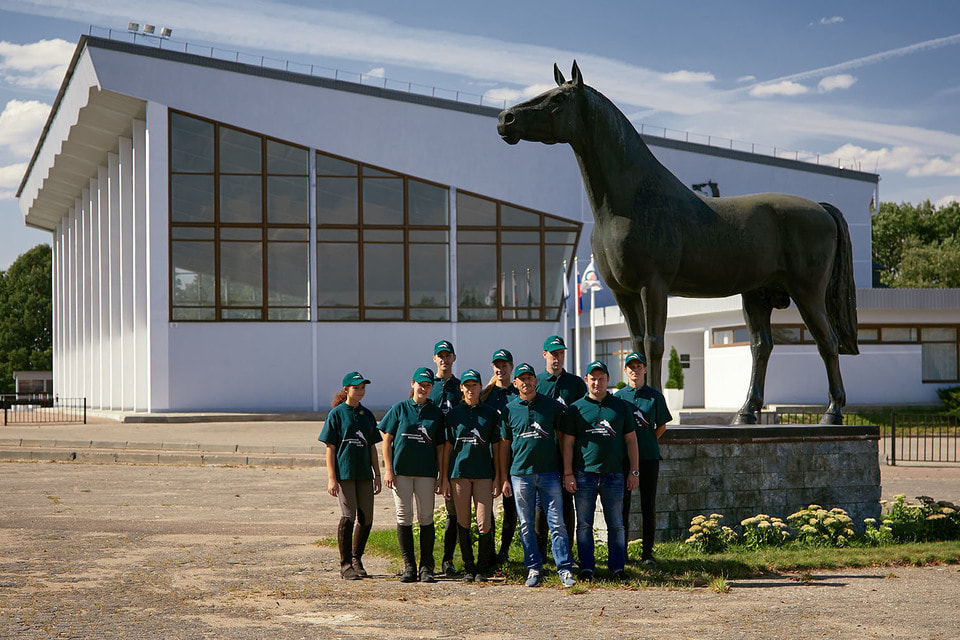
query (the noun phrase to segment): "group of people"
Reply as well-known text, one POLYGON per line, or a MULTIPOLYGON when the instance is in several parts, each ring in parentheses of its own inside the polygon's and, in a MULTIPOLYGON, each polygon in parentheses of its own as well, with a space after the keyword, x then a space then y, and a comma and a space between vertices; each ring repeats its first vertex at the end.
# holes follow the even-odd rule
POLYGON ((601 502, 607 527, 608 567, 612 580, 624 580, 632 490, 640 491, 642 531, 641 562, 655 564, 652 553, 655 531, 655 499, 660 457, 657 441, 672 418, 661 393, 645 384, 646 360, 641 352, 627 355, 624 370, 627 386, 610 394, 608 367, 600 360, 589 363, 583 379, 564 370, 566 347, 562 336, 549 336, 542 345, 545 368, 539 375, 529 363, 514 364, 510 351, 498 348, 492 355, 493 375, 485 387, 479 371, 469 368, 458 378, 452 374, 456 355, 451 341, 436 342, 433 359, 437 372, 422 366, 413 373, 409 398, 393 405, 379 423, 361 403, 369 380, 355 370, 344 377, 318 439, 327 444, 328 493, 337 498, 342 512, 337 531, 341 576, 347 580, 368 577, 361 561, 370 529, 374 497, 384 486, 392 491, 396 508, 397 536, 404 567, 400 582, 435 582, 434 495, 444 496, 447 516, 443 534, 442 574, 455 577, 454 550, 460 547, 464 581, 486 581, 506 559, 518 525, 529 587, 541 584, 547 533, 559 578, 564 587, 574 586, 572 540, 576 541, 580 581, 592 581, 596 569, 593 526, 597 497, 601 502), (497 550, 493 522, 493 500, 502 496, 503 518, 497 550), (479 534, 475 554, 471 531, 474 507, 479 534), (414 541, 414 516, 419 524, 419 566, 414 541), (382 478, 378 456, 378 443, 383 456, 382 478))

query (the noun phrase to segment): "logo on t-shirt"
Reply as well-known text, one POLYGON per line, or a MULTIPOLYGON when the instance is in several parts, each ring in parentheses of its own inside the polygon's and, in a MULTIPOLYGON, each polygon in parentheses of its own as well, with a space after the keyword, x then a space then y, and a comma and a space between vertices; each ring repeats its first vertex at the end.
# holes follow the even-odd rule
POLYGON ((421 443, 432 444, 432 440, 426 427, 422 424, 417 426, 415 430, 401 434, 405 438, 421 443))
POLYGON ((634 411, 634 416, 641 425, 645 427, 650 427, 650 422, 639 408, 634 411))
POLYGON ((538 422, 534 421, 530 425, 528 430, 521 434, 521 437, 528 438, 534 438, 539 439, 552 437, 550 435, 538 422))
POLYGON ((367 440, 365 436, 361 430, 357 429, 354 434, 354 437, 350 438, 346 438, 343 440, 344 444, 355 445, 353 446, 364 447, 368 445, 367 440))
POLYGON ((614 437, 617 435, 615 430, 608 420, 605 419, 601 420, 592 427, 586 430, 587 433, 597 434, 608 437, 614 437))

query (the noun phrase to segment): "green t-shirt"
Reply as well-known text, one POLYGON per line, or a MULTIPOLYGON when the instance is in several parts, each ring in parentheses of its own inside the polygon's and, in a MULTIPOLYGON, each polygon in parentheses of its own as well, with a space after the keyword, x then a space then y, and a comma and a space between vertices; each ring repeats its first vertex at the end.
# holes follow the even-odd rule
POLYGON ((586 382, 581 378, 562 369, 559 375, 554 376, 545 371, 537 375, 537 382, 536 391, 559 402, 565 407, 569 406, 587 394, 586 382))
POLYGON ((376 419, 370 411, 361 405, 353 407, 344 402, 331 410, 328 414, 318 439, 336 450, 336 471, 338 480, 368 480, 374 477, 371 458, 371 448, 383 439, 376 427, 376 419))
POLYGON ((633 388, 628 385, 617 392, 616 396, 630 403, 635 408, 634 415, 637 426, 637 438, 639 453, 639 460, 660 460, 661 456, 656 436, 658 426, 666 424, 673 419, 662 394, 648 385, 644 385, 638 388, 633 388))
POLYGON ((564 408, 557 402, 541 394, 537 393, 531 401, 522 400, 518 395, 506 405, 501 413, 501 435, 504 440, 509 440, 513 458, 510 469, 511 475, 529 475, 541 473, 559 473, 561 466, 557 436, 564 408))
POLYGON ((491 445, 500 441, 499 422, 499 413, 492 407, 481 402, 473 406, 463 403, 451 410, 445 417, 447 440, 452 446, 449 465, 449 478, 494 479, 493 449, 491 445))
POLYGON ((485 403, 496 409, 498 412, 502 412, 503 408, 511 401, 517 397, 519 393, 515 386, 511 385, 506 387, 494 387, 491 391, 485 403))
POLYGON ((626 454, 625 435, 635 431, 635 424, 632 412, 632 406, 608 392, 600 402, 587 395, 568 407, 563 419, 562 432, 574 436, 573 457, 574 470, 595 473, 623 473, 623 459, 626 454))
POLYGON ((393 450, 393 467, 396 475, 425 477, 434 477, 438 476, 437 461, 437 447, 443 444, 444 432, 444 417, 439 408, 428 400, 420 406, 410 398, 394 405, 379 423, 378 427, 382 432, 394 435, 393 450))
POLYGON ((451 376, 445 380, 435 375, 432 388, 429 398, 436 406, 440 408, 444 415, 448 413, 453 408, 460 404, 462 400, 462 392, 460 388, 460 380, 455 376, 451 376))

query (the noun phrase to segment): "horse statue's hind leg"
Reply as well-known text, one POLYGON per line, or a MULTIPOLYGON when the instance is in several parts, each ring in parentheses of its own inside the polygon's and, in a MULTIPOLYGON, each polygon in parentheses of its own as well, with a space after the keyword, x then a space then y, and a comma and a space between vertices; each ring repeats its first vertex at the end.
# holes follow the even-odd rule
POLYGON ((815 340, 821 357, 825 365, 828 381, 828 390, 829 404, 820 421, 822 425, 843 425, 842 409, 846 401, 839 363, 839 340, 829 320, 823 296, 818 297, 815 291, 808 291, 803 297, 793 296, 802 318, 815 340))
POLYGON ((732 424, 757 424, 759 420, 759 413, 763 405, 765 379, 769 358, 773 348, 773 339, 771 327, 771 315, 773 307, 769 297, 763 290, 756 290, 742 294, 743 313, 750 336, 750 345, 752 357, 752 369, 750 385, 745 403, 735 417, 732 424))

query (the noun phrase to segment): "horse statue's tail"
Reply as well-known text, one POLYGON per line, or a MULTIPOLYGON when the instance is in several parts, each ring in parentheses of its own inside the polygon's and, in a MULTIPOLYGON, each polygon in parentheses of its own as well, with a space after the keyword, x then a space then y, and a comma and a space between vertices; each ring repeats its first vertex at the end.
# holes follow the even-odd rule
POLYGON ((826 294, 826 305, 829 319, 838 338, 840 354, 859 355, 858 340, 856 298, 856 289, 853 272, 852 249, 848 226, 840 210, 828 203, 820 203, 820 205, 833 217, 838 229, 837 249, 826 294))

